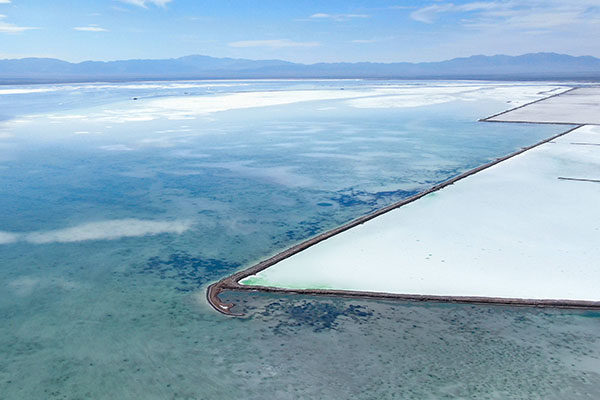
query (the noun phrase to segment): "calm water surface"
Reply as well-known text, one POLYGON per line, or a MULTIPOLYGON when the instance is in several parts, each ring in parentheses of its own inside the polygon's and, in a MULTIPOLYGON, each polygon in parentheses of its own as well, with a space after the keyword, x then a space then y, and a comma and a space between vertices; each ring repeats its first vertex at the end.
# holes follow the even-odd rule
POLYGON ((567 129, 557 126, 479 123, 477 119, 508 108, 509 94, 485 97, 486 90, 507 85, 464 84, 479 96, 476 101, 459 96, 445 101, 427 97, 420 106, 356 108, 348 99, 326 99, 214 112, 189 107, 198 98, 211 99, 242 92, 321 91, 361 90, 369 97, 382 88, 443 91, 447 84, 344 81, 231 81, 6 87, 14 91, 0 94, 0 399, 102 399, 125 398, 162 399, 320 399, 487 398, 600 399, 600 313, 594 312, 461 305, 419 304, 260 294, 226 294, 247 314, 242 319, 217 315, 204 301, 206 285, 309 237, 422 190, 468 169, 567 129))

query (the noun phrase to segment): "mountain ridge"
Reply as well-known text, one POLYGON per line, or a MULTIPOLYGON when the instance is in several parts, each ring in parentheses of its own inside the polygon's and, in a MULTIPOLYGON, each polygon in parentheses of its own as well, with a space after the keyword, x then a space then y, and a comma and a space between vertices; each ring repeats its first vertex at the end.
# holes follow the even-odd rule
POLYGON ((238 58, 218 58, 202 55, 192 55, 168 59, 135 59, 108 61, 86 61, 74 63, 52 58, 0 59, 0 83, 32 82, 82 82, 86 81, 204 79, 348 78, 381 79, 581 79, 600 80, 600 59, 592 56, 575 56, 553 53, 529 53, 517 56, 497 55, 492 56, 476 55, 435 62, 412 63, 408 62, 385 63, 371 62, 347 62, 303 64, 280 60, 254 60, 238 58))

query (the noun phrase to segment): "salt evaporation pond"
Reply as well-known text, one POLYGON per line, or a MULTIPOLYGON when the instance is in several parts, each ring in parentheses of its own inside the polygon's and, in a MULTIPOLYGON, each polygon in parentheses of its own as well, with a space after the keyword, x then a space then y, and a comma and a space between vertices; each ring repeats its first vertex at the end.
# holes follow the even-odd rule
POLYGON ((495 301, 513 299, 528 300, 530 305, 536 301, 574 301, 591 309, 593 301, 600 309, 600 270, 596 267, 600 256, 600 211, 597 206, 600 199, 600 181, 582 177, 594 177, 600 169, 600 153, 595 146, 600 136, 600 128, 590 125, 576 129, 419 199, 331 237, 242 280, 242 284, 295 289, 329 289, 417 295, 491 298, 495 301))
POLYGON ((442 304, 428 304, 239 293, 224 294, 242 307, 246 317, 232 318, 216 313, 204 301, 206 285, 309 237, 411 195, 462 172, 566 129, 562 126, 478 123, 478 119, 566 89, 562 85, 542 83, 295 81, 216 81, 191 82, 18 86, 0 87, 0 397, 4 399, 105 398, 249 399, 358 398, 598 398, 600 394, 600 314, 596 312, 442 304))

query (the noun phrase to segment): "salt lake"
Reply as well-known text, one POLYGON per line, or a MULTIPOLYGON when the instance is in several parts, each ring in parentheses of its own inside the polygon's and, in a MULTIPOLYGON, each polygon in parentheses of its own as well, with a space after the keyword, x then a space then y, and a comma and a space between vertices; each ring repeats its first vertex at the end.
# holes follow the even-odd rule
POLYGON ((216 81, 115 83, 1 86, 0 90, 0 391, 2 399, 33 398, 260 399, 266 392, 279 399, 322 398, 596 398, 600 396, 600 316, 599 312, 450 304, 425 304, 253 293, 225 293, 246 315, 236 319, 216 313, 204 300, 207 285, 308 238, 421 191, 472 168, 566 130, 566 126, 483 123, 478 119, 569 89, 570 85, 555 83, 344 81, 216 81))

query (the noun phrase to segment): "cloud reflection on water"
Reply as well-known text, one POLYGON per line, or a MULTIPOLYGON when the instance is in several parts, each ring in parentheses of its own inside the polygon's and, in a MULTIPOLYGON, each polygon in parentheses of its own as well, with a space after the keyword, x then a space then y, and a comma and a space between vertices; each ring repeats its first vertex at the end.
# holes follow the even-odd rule
POLYGON ((85 223, 73 227, 46 231, 41 231, 26 233, 0 232, 0 244, 6 244, 18 242, 26 242, 36 244, 59 243, 68 243, 92 240, 114 240, 126 237, 133 237, 164 234, 164 233, 181 234, 190 229, 193 224, 189 221, 180 220, 172 221, 154 221, 134 219, 120 219, 85 223))

